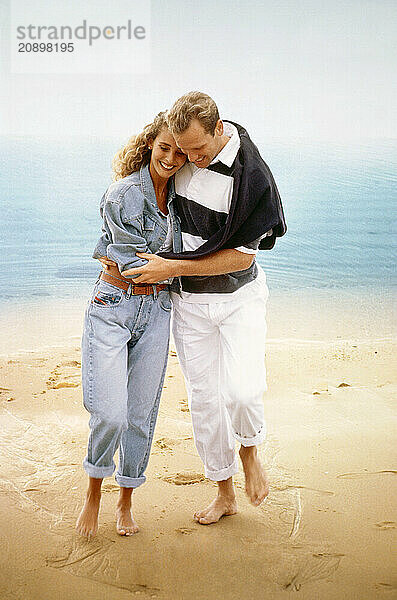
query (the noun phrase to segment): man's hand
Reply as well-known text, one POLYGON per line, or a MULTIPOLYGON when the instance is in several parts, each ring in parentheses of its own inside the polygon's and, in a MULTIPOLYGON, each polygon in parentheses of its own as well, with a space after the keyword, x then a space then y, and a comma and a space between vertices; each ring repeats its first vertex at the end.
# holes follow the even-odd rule
POLYGON ((103 256, 98 259, 101 263, 104 269, 104 270, 108 270, 108 266, 116 266, 117 268, 117 263, 113 261, 106 256, 103 256))
POLYGON ((148 253, 136 253, 136 256, 147 260, 149 262, 143 266, 126 270, 122 272, 122 276, 131 278, 138 283, 155 283, 163 281, 171 277, 175 276, 174 271, 174 261, 169 259, 165 259, 157 255, 148 253))

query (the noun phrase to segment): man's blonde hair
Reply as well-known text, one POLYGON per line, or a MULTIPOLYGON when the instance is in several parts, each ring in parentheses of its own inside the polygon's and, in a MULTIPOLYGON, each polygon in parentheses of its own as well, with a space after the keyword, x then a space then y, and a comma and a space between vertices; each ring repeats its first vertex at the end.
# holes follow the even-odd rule
POLYGON ((201 124, 206 132, 214 135, 216 125, 219 119, 219 112, 217 106, 212 98, 206 94, 198 91, 193 91, 184 95, 177 100, 167 114, 166 118, 169 129, 174 134, 180 134, 186 131, 191 124, 192 120, 197 119, 201 124))

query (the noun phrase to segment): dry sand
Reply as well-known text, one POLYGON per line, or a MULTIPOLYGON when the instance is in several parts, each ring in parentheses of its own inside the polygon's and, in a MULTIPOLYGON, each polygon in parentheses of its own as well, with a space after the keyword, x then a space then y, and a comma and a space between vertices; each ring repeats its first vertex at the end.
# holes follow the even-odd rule
POLYGON ((60 312, 59 307, 8 311, 8 317, 0 317, 1 346, 0 373, 0 600, 141 599, 245 600, 297 598, 318 600, 387 599, 397 597, 397 575, 391 547, 396 547, 396 454, 395 450, 396 342, 392 332, 390 304, 357 305, 347 296, 336 305, 320 296, 310 302, 298 294, 288 298, 274 297, 270 304, 267 358, 269 390, 265 398, 269 435, 261 453, 270 476, 271 488, 267 502, 259 509, 251 506, 245 496, 242 473, 236 477, 239 513, 206 527, 193 522, 192 512, 210 502, 217 488, 202 476, 202 466, 194 447, 185 390, 175 354, 172 350, 148 472, 148 482, 135 493, 135 515, 142 531, 128 539, 116 535, 113 514, 118 489, 113 479, 105 480, 98 536, 89 542, 76 535, 73 528, 85 494, 86 477, 81 466, 87 440, 88 418, 81 401, 79 337, 81 304, 60 312))

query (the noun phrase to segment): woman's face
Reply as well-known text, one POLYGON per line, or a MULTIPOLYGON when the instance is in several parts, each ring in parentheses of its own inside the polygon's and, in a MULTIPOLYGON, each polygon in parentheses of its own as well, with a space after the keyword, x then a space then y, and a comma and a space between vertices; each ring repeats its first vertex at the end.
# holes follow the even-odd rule
POLYGON ((163 127, 155 139, 152 144, 152 150, 150 166, 160 178, 167 179, 173 175, 183 166, 186 161, 187 157, 178 147, 172 135, 167 127, 163 127))

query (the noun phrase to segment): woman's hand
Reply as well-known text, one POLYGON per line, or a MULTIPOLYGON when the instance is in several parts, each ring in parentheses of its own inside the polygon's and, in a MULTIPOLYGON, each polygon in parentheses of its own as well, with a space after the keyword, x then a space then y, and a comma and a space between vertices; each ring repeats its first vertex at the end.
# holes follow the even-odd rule
POLYGON ((104 270, 108 270, 108 267, 111 266, 116 266, 117 268, 117 263, 113 261, 106 256, 103 256, 98 259, 101 263, 104 269, 104 270))

